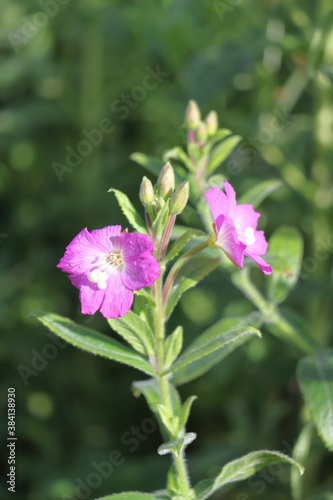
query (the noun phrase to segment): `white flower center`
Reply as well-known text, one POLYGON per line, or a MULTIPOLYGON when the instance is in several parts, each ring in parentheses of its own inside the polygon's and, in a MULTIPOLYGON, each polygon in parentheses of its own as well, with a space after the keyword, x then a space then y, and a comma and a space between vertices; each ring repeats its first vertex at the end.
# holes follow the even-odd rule
POLYGON ((254 229, 251 227, 246 227, 243 232, 241 231, 237 231, 237 235, 241 237, 246 245, 249 246, 254 244, 256 240, 254 233, 254 229))
POLYGON ((88 280, 93 283, 96 283, 98 288, 101 290, 105 290, 107 287, 107 281, 110 275, 113 271, 117 271, 123 265, 123 261, 122 257, 121 252, 109 252, 108 254, 100 258, 98 262, 98 267, 90 272, 87 276, 88 280))

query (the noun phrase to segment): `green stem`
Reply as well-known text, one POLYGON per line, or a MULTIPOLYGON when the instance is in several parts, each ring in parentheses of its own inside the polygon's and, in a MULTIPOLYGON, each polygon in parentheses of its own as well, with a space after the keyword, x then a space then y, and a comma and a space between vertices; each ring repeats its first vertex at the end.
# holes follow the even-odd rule
MULTIPOLYGON (((171 416, 175 417, 170 392, 170 387, 167 376, 162 376, 164 369, 164 349, 165 327, 165 318, 162 292, 163 288, 163 279, 162 274, 156 281, 153 286, 153 290, 155 301, 154 317, 156 341, 156 351, 157 371, 159 375, 158 380, 160 388, 162 403, 168 410, 171 416)), ((191 498, 190 492, 191 490, 188 477, 185 459, 183 453, 179 456, 174 458, 174 462, 179 486, 181 490, 184 500, 191 498)), ((174 440, 177 436, 170 435, 170 439, 174 440)))

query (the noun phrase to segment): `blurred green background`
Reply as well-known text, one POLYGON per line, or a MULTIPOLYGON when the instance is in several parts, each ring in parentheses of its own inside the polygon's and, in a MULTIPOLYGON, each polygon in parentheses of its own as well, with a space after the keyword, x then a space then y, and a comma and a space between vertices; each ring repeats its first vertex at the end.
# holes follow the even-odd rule
MULTIPOLYGON (((54 311, 98 330, 109 332, 101 315, 81 316, 77 291, 56 266, 70 240, 84 227, 91 229, 126 222, 108 189, 113 186, 127 193, 139 209, 138 188, 144 170, 128 159, 134 150, 160 157, 166 149, 183 143, 183 114, 189 99, 196 99, 205 115, 213 108, 218 112, 221 125, 245 137, 233 157, 241 164, 241 172, 230 179, 239 194, 263 179, 282 178, 283 186, 261 205, 261 226, 268 236, 283 223, 298 226, 305 239, 305 251, 300 284, 288 299, 288 305, 302 314, 322 346, 332 344, 332 220, 333 104, 332 89, 333 39, 331 1, 255 0, 143 0, 139 2, 122 0, 1 0, 0 117, 0 180, 1 214, 0 239, 2 340, 0 344, 2 411, 5 416, 7 387, 17 388, 17 489, 24 500, 91 499, 126 489, 149 491, 163 487, 170 458, 155 455, 161 441, 158 431, 144 432, 133 443, 132 426, 153 429, 144 399, 132 397, 130 385, 139 375, 133 370, 56 343, 56 339, 28 315, 34 309, 54 311), (109 477, 89 488, 86 479, 115 449, 121 456, 109 477), (270 127, 277 108, 284 109, 284 125, 278 132, 270 127), (318 248, 324 248, 321 260, 314 257, 318 248)), ((307 417, 295 378, 295 366, 300 353, 266 332, 262 341, 251 341, 202 378, 179 389, 183 399, 193 394, 200 396, 193 409, 188 430, 199 433, 197 441, 189 448, 189 466, 195 481, 216 473, 224 462, 252 449, 267 448, 290 452, 307 417)), ((226 275, 217 272, 184 297, 169 328, 181 321, 188 341, 225 314, 250 311, 251 307, 226 275)), ((260 499, 283 500, 291 499, 287 468, 266 471, 266 478, 258 476, 251 482, 240 483, 222 498, 240 500, 260 499)), ((314 432, 306 478, 306 496, 333 489, 332 459, 314 432)), ((1 484, 1 498, 7 498, 7 487, 1 484)), ((7 456, 1 454, 7 471, 7 456)))

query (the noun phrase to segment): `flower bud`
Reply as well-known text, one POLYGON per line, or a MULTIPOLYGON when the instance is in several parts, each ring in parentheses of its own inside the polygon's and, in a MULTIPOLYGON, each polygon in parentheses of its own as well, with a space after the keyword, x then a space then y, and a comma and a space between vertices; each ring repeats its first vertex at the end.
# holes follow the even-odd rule
POLYGON ((163 167, 159 175, 157 182, 158 189, 159 193, 164 200, 173 193, 175 185, 175 177, 173 168, 168 161, 163 167))
POLYGON ((217 131, 218 127, 218 117, 216 112, 215 111, 211 111, 207 116, 205 120, 206 125, 206 129, 208 133, 208 135, 212 135, 217 131))
POLYGON ((187 203, 189 196, 189 183, 188 181, 184 181, 177 189, 173 194, 170 200, 170 212, 174 214, 180 214, 184 209, 187 203))
POLYGON ((199 126, 198 126, 196 134, 197 134, 197 138, 199 143, 202 144, 206 142, 207 136, 207 129, 205 123, 201 122, 200 122, 199 126))
POLYGON ((194 100, 190 100, 185 113, 185 125, 186 125, 188 129, 195 130, 198 126, 200 122, 201 118, 201 115, 200 110, 197 104, 194 100))
POLYGON ((154 190, 153 186, 151 182, 148 178, 144 176, 141 183, 140 187, 139 196, 141 201, 143 205, 148 205, 154 202, 154 190))

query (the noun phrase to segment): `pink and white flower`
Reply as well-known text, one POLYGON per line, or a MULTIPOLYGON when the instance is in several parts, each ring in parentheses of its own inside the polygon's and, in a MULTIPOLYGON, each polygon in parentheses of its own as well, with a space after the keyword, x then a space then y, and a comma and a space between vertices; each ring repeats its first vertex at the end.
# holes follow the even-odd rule
POLYGON ((225 252, 229 259, 239 267, 243 269, 244 261, 244 256, 247 256, 257 263, 264 273, 268 275, 272 273, 272 267, 260 257, 266 253, 268 245, 263 231, 256 231, 257 225, 260 214, 256 212, 251 204, 243 204, 237 205, 235 191, 229 182, 225 180, 224 185, 225 193, 218 188, 208 189, 205 196, 211 210, 214 219, 216 232, 216 238, 215 245, 219 246, 225 252))
POLYGON ((134 297, 134 291, 153 284, 160 274, 160 265, 152 255, 154 247, 151 239, 146 234, 122 232, 121 226, 117 225, 90 231, 85 228, 75 237, 67 247, 64 255, 57 266, 64 272, 68 273, 73 285, 80 290, 81 311, 85 314, 93 314, 99 309, 103 316, 107 318, 115 318, 123 316, 130 310, 134 297))

